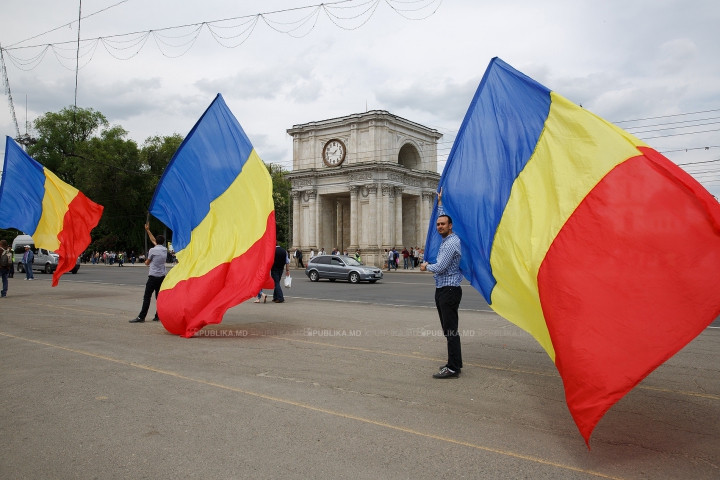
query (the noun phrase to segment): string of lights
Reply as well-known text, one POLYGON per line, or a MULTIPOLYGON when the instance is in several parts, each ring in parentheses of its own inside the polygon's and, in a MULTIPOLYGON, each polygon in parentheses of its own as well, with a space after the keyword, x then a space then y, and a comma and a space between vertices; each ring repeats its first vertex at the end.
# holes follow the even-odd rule
MULTIPOLYGON (((236 48, 243 44, 252 34, 260 20, 272 30, 296 38, 304 37, 314 30, 322 12, 336 26, 345 30, 355 30, 365 25, 374 14, 380 4, 384 3, 404 18, 415 20, 424 20, 436 12, 444 0, 416 0, 412 2, 397 0, 340 0, 335 2, 331 2, 247 15, 148 30, 109 35, 75 41, 54 42, 36 45, 18 45, 58 29, 54 29, 16 43, 11 47, 2 48, 10 60, 17 68, 26 71, 36 68, 44 59, 48 50, 53 50, 60 62, 56 49, 66 49, 69 44, 78 44, 78 50, 83 48, 93 53, 83 67, 93 58, 98 43, 102 43, 106 51, 114 58, 121 60, 128 60, 136 56, 145 46, 151 34, 162 55, 172 58, 177 58, 186 54, 193 46, 203 30, 206 27, 214 40, 224 48, 236 48), (310 10, 300 18, 289 21, 271 18, 295 12, 310 10), (26 51, 32 49, 40 49, 39 53, 26 58, 14 53, 20 50, 26 51), (160 32, 168 32, 191 28, 191 32, 175 36, 165 34, 160 32), (404 13, 413 12, 425 12, 432 8, 430 13, 419 18, 410 17, 404 13), (218 29, 228 30, 237 29, 241 31, 232 35, 221 35, 218 29), (190 37, 187 41, 176 44, 167 39, 190 37), (171 55, 166 48, 182 49, 181 53, 171 55), (237 44, 231 45, 224 41, 236 38, 242 38, 237 44), (396 5, 413 4, 413 8, 403 8, 396 5), (126 55, 119 52, 129 50, 126 55), (307 30, 301 33, 304 26, 307 30)), ((120 2, 107 8, 124 3, 120 2)))

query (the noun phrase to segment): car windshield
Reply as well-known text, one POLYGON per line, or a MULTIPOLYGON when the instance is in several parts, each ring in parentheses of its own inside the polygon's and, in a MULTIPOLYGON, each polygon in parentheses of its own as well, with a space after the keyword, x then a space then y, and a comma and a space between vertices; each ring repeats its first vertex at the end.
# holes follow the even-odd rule
POLYGON ((358 261, 353 258, 348 256, 344 256, 343 259, 347 266, 356 266, 363 265, 363 263, 358 261))

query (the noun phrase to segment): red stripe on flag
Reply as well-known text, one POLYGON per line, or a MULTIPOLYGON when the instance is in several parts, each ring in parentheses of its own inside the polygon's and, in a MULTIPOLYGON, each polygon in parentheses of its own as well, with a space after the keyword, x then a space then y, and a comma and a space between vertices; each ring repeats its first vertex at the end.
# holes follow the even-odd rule
POLYGON ((207 325, 220 323, 225 312, 230 308, 256 295, 267 281, 274 258, 276 244, 275 229, 275 214, 273 210, 268 217, 264 235, 251 246, 245 253, 229 262, 219 265, 201 277, 196 277, 181 281, 171 289, 160 291, 157 302, 158 314, 164 327, 171 333, 188 338, 207 325))
POLYGON ((57 250, 59 257, 59 262, 52 279, 52 287, 57 286, 60 276, 73 269, 76 265, 78 256, 82 254, 91 242, 90 232, 99 223, 104 207, 89 200, 83 193, 78 191, 78 193, 68 206, 68 209, 63 218, 63 229, 57 236, 60 244, 57 250))
POLYGON ((681 349, 708 326, 720 313, 720 207, 709 193, 685 172, 654 150, 642 148, 643 156, 634 157, 616 167, 590 192, 563 227, 548 252, 538 274, 540 299, 556 355, 556 365, 563 380, 568 407, 587 443, 594 428, 607 410, 657 367, 681 349))

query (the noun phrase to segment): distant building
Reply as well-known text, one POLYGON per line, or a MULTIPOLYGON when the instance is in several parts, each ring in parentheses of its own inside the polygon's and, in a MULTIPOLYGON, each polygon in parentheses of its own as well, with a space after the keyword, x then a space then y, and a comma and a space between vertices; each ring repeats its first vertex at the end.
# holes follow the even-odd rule
POLYGON ((373 111, 293 126, 287 133, 293 137, 293 170, 288 176, 292 183, 293 210, 292 249, 299 246, 305 255, 324 247, 328 253, 335 247, 352 252, 360 248, 364 263, 382 266, 384 248, 423 247, 439 178, 437 171, 437 142, 442 136, 438 131, 380 110, 373 111))

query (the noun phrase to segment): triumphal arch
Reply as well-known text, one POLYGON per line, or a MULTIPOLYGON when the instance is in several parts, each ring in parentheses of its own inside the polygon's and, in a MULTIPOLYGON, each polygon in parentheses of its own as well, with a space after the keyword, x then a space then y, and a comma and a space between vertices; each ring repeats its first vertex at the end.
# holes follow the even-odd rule
POLYGON ((356 249, 360 250, 364 263, 381 266, 384 259, 383 251, 387 248, 423 247, 439 178, 437 171, 437 142, 442 136, 438 131, 381 110, 367 112, 293 126, 286 132, 293 137, 293 170, 288 176, 292 183, 293 212, 292 227, 292 249, 301 248, 306 259, 310 251, 325 248, 328 254, 334 247, 354 253, 356 249))

